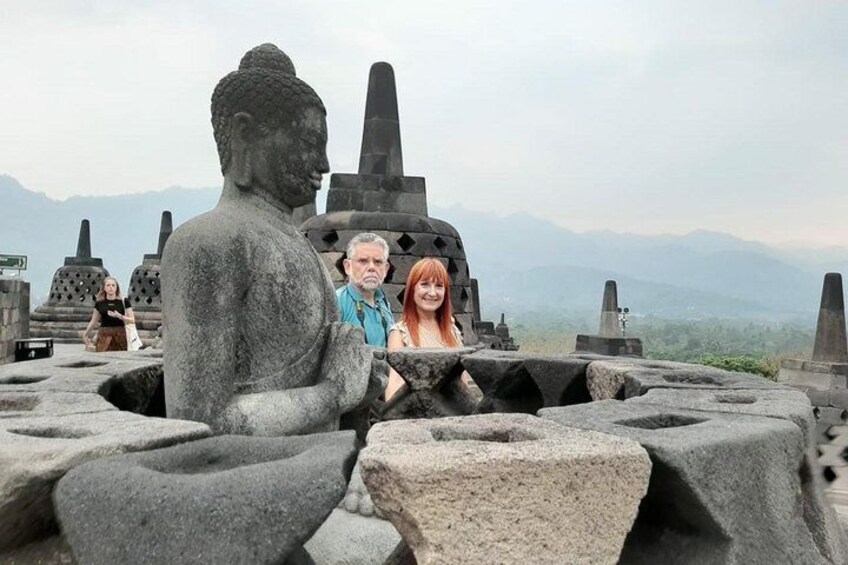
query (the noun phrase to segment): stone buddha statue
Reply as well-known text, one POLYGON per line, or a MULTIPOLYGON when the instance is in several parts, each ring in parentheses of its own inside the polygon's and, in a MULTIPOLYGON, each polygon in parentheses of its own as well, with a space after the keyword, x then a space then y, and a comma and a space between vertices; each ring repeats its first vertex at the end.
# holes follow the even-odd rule
POLYGON ((274 45, 264 44, 247 52, 238 69, 219 81, 212 98, 212 122, 224 180, 221 198, 214 209, 183 224, 169 237, 162 260, 165 392, 168 417, 205 421, 218 432, 251 435, 290 435, 337 429, 339 415, 355 407, 365 394, 372 360, 359 328, 339 323, 335 294, 323 261, 292 222, 292 209, 314 202, 323 174, 328 172, 326 113, 323 103, 311 87, 297 77, 291 59, 274 45))

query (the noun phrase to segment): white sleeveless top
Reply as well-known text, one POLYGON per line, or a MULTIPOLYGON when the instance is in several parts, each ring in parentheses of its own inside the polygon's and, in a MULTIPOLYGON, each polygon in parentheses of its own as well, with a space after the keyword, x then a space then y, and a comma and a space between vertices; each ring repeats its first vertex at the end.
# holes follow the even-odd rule
MULTIPOLYGON (((440 335, 434 335, 423 326, 419 326, 419 348, 449 348, 443 342, 440 335)), ((403 343, 405 347, 417 347, 412 343, 412 339, 407 326, 402 320, 393 326, 389 332, 397 330, 401 334, 403 343)), ((452 331, 459 345, 462 346, 462 334, 456 325, 452 325, 452 331)))

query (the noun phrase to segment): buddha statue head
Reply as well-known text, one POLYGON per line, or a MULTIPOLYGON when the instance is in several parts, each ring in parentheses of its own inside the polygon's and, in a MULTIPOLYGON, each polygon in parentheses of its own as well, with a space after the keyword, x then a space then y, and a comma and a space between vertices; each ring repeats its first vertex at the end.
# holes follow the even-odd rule
POLYGON ((272 44, 263 44, 247 52, 242 59, 238 70, 230 73, 220 80, 212 96, 212 123, 224 180, 244 192, 252 192, 288 214, 293 209, 313 202, 321 184, 322 174, 329 171, 326 149, 327 136, 326 111, 321 100, 312 88, 296 76, 294 65, 285 53, 272 44))

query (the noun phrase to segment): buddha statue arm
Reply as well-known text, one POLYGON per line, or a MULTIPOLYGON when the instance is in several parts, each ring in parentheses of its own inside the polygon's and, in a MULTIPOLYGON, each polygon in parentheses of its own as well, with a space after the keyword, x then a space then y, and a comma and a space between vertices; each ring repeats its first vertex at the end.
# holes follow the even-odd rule
POLYGON ((371 368, 371 353, 365 345, 361 329, 334 321, 330 326, 323 358, 319 382, 315 386, 238 395, 233 398, 222 415, 220 428, 227 433, 258 435, 293 435, 337 429, 339 416, 355 407, 365 395, 371 368))
MULTIPOLYGON (((236 350, 240 325, 240 302, 236 298, 244 294, 248 271, 238 260, 243 255, 235 252, 226 244, 237 245, 233 242, 208 241, 196 233, 195 226, 188 225, 175 232, 169 240, 163 258, 163 280, 166 400, 168 416, 206 422, 215 427, 217 419, 231 397, 232 385, 236 372, 236 350)), ((200 232, 205 236, 207 229, 200 232)))

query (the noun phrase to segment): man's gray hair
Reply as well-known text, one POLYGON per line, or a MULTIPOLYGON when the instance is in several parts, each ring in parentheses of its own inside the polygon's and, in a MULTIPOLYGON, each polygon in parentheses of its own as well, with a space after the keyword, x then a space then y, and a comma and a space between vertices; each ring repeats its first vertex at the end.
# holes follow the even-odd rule
POLYGON ((354 254, 355 246, 361 244, 375 244, 381 247, 384 253, 384 260, 388 260, 389 254, 389 247, 387 243, 383 238, 376 234, 368 232, 364 232, 356 235, 349 242, 346 249, 346 255, 348 259, 352 259, 354 254))

